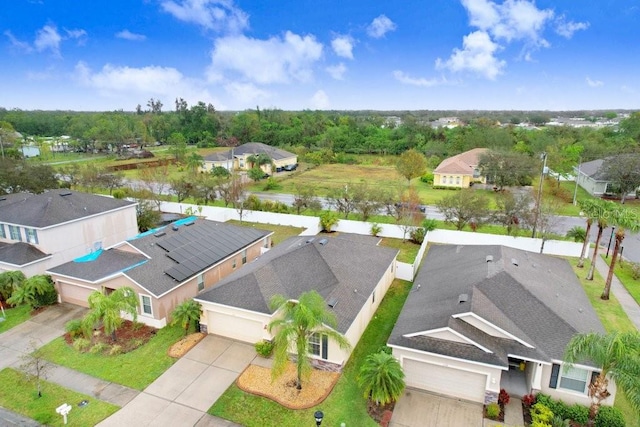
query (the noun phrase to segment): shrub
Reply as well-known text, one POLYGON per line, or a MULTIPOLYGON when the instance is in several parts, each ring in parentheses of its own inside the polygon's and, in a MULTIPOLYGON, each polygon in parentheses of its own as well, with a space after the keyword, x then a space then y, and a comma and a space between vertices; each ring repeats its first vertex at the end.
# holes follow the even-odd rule
POLYGON ((252 210, 257 211, 261 210, 262 206, 262 202, 261 201, 258 197, 253 194, 252 194, 247 197, 247 198, 244 203, 244 208, 248 210, 252 210))
POLYGON ((77 338, 73 343, 73 347, 76 351, 83 352, 87 350, 90 346, 92 342, 88 339, 82 338, 77 338))
POLYGON ((331 232, 332 227, 336 225, 339 221, 338 214, 334 211, 324 211, 320 216, 320 224, 323 231, 327 232, 331 232))
POLYGON ((82 335, 83 335, 83 329, 82 320, 80 319, 74 319, 72 320, 71 320, 65 324, 65 330, 70 336, 73 339, 82 335))
POLYGON ((433 184, 434 180, 434 176, 433 173, 426 173, 420 177, 420 181, 427 184, 433 184))
POLYGON ((588 421, 589 417, 589 408, 586 406, 578 404, 574 404, 567 407, 566 413, 563 416, 563 418, 571 420, 580 424, 586 425, 588 421))
POLYGON ((561 417, 562 416, 557 415, 552 419, 551 426, 554 427, 568 427, 570 426, 570 422, 567 418, 566 420, 561 417))
POLYGON ((272 177, 269 177, 266 181, 263 187, 264 192, 265 191, 274 190, 280 189, 282 186, 279 182, 272 177))
POLYGON ((92 354, 100 354, 102 353, 110 347, 107 344, 102 342, 98 342, 91 347, 89 351, 92 354))
POLYGON ((497 403, 494 402, 489 404, 486 407, 486 413, 488 418, 493 419, 497 419, 500 413, 501 408, 500 407, 497 403))
POLYGON ((123 353, 123 349, 121 345, 114 345, 110 348, 109 353, 110 356, 115 356, 123 353))
POLYGON ((640 263, 638 262, 634 262, 630 264, 631 275, 633 279, 637 280, 640 279, 640 263))
POLYGON ((122 189, 116 189, 114 190, 113 190, 112 194, 115 199, 124 199, 127 195, 127 194, 126 190, 122 189))
POLYGON ((541 426, 550 426, 550 422, 552 421, 554 415, 552 411, 549 407, 542 403, 538 402, 531 407, 532 426, 536 425, 541 426))
POLYGON ((421 225, 425 230, 427 232, 432 231, 436 229, 438 224, 436 220, 432 218, 426 218, 422 221, 421 225))
POLYGON ((578 226, 575 226, 568 230, 565 237, 573 239, 576 242, 583 242, 586 238, 586 229, 582 227, 578 226))
POLYGON ((373 223, 370 229, 371 235, 377 237, 380 232, 382 231, 382 227, 378 224, 377 223, 373 223))
POLYGON ((510 400, 510 395, 506 391, 505 389, 501 389, 499 393, 498 399, 498 403, 503 406, 508 404, 510 400))
POLYGON ((522 397, 522 401, 525 406, 525 407, 529 408, 534 404, 536 403, 536 397, 532 394, 527 394, 522 397))
POLYGON ((257 342, 254 346, 257 353, 261 356, 267 358, 271 356, 273 352, 274 348, 274 343, 268 340, 263 340, 261 341, 257 342))
POLYGON ((596 427, 624 427, 625 423, 624 418, 621 412, 618 408, 606 406, 601 406, 596 417, 595 424, 596 427))
POLYGON ((36 301, 37 307, 42 307, 54 304, 58 301, 58 294, 49 276, 45 276, 49 279, 50 284, 46 288, 42 294, 36 294, 36 301))
POLYGON ((425 229, 421 227, 417 227, 410 232, 410 237, 412 241, 418 244, 422 244, 424 240, 426 233, 425 229))

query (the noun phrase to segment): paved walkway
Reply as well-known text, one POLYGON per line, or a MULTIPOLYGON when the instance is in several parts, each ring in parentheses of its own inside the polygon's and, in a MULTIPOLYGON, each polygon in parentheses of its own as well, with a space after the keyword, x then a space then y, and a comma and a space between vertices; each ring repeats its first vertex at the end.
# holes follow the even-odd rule
POLYGON ((238 425, 212 416, 205 413, 256 357, 255 349, 251 345, 209 334, 199 343, 142 392, 136 396, 121 409, 98 425, 102 427, 118 426, 171 426, 226 427, 238 425))
MULTIPOLYGON (((629 318, 639 331, 640 329, 640 307, 635 300, 616 276, 614 271, 611 288, 611 292, 618 300, 623 309, 629 318)), ((609 270, 609 266, 605 262, 599 254, 596 261, 596 270, 606 279, 609 270)))

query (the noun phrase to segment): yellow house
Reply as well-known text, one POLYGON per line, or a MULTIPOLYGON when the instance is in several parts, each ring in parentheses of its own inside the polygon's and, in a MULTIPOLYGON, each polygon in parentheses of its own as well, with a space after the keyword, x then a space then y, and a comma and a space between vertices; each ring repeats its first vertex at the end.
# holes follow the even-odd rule
POLYGON ((470 187, 474 183, 486 183, 486 178, 480 175, 478 167, 480 157, 489 150, 485 148, 476 148, 446 159, 442 161, 434 171, 434 179, 433 186, 464 188, 470 187))

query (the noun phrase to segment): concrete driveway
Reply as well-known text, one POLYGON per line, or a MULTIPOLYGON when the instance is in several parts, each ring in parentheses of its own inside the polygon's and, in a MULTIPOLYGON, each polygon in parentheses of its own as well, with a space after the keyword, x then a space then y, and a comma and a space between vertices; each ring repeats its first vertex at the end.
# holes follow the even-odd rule
POLYGON ((20 358, 23 354, 30 352, 32 342, 38 347, 45 345, 65 332, 64 327, 65 323, 72 319, 82 317, 85 313, 87 309, 71 304, 64 303, 51 306, 41 313, 1 334, 0 335, 0 370, 13 365, 18 365, 21 363, 20 358))
POLYGON ((227 426, 233 424, 205 415, 208 409, 238 377, 256 356, 254 346, 213 335, 207 335, 204 339, 172 366, 141 393, 119 411, 99 424, 100 427, 113 426, 192 426, 198 424, 204 426, 227 426))
POLYGON ((483 427, 483 404, 459 400, 414 389, 406 389, 403 396, 396 403, 390 427, 453 427, 457 426, 474 427, 483 427))

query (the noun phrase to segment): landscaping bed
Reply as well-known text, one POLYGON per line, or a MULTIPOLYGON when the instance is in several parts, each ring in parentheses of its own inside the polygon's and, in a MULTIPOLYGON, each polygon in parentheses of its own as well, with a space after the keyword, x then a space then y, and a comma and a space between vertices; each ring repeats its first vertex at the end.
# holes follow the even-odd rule
POLYGON ((181 357, 194 347, 200 341, 205 338, 206 334, 198 332, 189 335, 183 338, 171 346, 168 351, 168 355, 173 358, 177 358, 181 357))
POLYGON ((64 335, 64 340, 78 351, 113 355, 127 353, 147 343, 156 334, 157 330, 144 324, 125 320, 117 331, 114 340, 113 335, 104 333, 104 327, 94 330, 91 340, 86 340, 78 337, 74 338, 69 332, 64 335))

